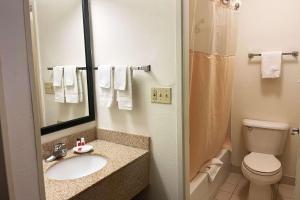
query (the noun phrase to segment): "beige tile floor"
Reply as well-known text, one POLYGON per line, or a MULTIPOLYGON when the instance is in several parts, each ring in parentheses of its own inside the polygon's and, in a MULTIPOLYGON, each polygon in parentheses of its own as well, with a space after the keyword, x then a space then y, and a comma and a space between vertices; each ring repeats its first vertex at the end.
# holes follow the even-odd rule
MULTIPOLYGON (((246 200, 247 195, 249 187, 249 181, 243 177, 243 175, 235 173, 231 173, 228 177, 225 182, 219 189, 214 199, 215 200, 246 200)), ((277 198, 273 200, 295 200, 294 195, 294 186, 282 184, 275 186, 275 191, 277 194, 276 196, 277 198)))

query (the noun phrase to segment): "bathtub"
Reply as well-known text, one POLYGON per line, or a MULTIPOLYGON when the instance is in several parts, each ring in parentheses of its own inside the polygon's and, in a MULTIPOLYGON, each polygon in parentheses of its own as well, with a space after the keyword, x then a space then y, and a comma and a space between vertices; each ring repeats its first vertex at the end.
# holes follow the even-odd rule
POLYGON ((217 158, 224 162, 224 163, 221 168, 213 182, 210 182, 206 173, 199 173, 190 183, 190 200, 212 200, 212 199, 216 193, 219 187, 223 184, 230 172, 231 166, 231 151, 227 149, 222 149, 217 158))

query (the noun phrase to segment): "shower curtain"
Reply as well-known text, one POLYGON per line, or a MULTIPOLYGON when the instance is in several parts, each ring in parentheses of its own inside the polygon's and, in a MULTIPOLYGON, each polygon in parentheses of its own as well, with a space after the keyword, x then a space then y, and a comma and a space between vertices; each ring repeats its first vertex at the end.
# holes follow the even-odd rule
POLYGON ((191 18, 190 28, 190 103, 190 180, 199 173, 205 162, 216 156, 223 146, 226 140, 229 140, 230 112, 231 98, 236 41, 237 23, 237 10, 235 10, 234 4, 225 5, 219 1, 205 0, 192 0, 190 7, 191 18))

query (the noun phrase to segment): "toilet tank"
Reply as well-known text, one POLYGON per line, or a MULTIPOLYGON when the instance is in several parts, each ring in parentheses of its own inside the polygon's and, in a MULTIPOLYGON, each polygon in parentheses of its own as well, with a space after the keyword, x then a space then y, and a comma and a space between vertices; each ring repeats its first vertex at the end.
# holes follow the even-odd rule
POLYGON ((251 152, 270 154, 277 156, 282 154, 284 149, 289 128, 289 125, 285 123, 275 122, 264 121, 249 119, 243 119, 243 129, 245 140, 247 150, 251 152))

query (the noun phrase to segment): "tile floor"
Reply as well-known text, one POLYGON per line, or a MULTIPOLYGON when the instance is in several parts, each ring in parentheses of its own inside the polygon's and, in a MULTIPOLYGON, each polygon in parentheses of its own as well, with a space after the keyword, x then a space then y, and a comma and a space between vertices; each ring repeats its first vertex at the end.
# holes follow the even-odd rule
MULTIPOLYGON (((243 175, 235 173, 230 173, 224 184, 220 187, 214 199, 215 200, 246 200, 247 195, 249 187, 249 181, 243 177, 243 175)), ((274 200, 295 200, 294 195, 294 186, 282 184, 275 186, 275 191, 277 194, 277 198, 274 200)))

